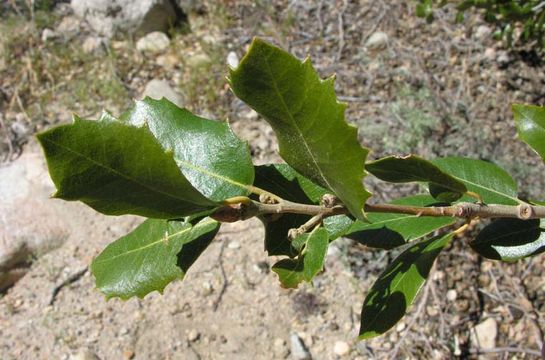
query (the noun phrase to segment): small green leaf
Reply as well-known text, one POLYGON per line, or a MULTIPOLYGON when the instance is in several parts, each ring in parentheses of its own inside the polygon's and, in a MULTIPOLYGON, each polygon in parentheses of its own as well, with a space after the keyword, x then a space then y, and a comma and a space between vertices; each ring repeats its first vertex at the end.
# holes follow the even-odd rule
POLYGON ((91 270, 96 279, 97 287, 109 298, 116 297, 127 299, 134 296, 143 297, 153 291, 162 292, 166 285, 176 279, 183 278, 189 267, 209 244, 219 229, 219 223, 207 218, 194 225, 188 222, 149 219, 145 221, 130 233, 110 244, 92 263, 91 270))
MULTIPOLYGON (((356 221, 343 236, 350 238, 362 244, 373 248, 390 249, 403 245, 408 242, 424 236, 438 229, 455 223, 456 219, 451 217, 421 217, 414 215, 382 213, 369 213, 368 218, 369 222, 365 223, 360 221, 356 221)), ((391 202, 392 204, 423 207, 434 205, 434 199, 427 195, 417 195, 398 199, 391 202)))
POLYGON ((195 188, 208 198, 219 202, 231 197, 248 195, 254 180, 254 170, 249 150, 247 144, 236 137, 229 127, 228 123, 201 118, 184 109, 178 107, 166 99, 156 100, 147 97, 141 101, 136 101, 134 107, 122 116, 122 120, 139 127, 146 124, 165 150, 171 150, 175 160, 182 172, 195 188))
POLYGON ((443 235, 414 245, 405 251, 391 263, 379 277, 372 287, 364 302, 361 317, 361 325, 359 335, 360 340, 372 338, 384 333, 394 326, 405 314, 408 308, 414 301, 425 281, 435 260, 443 248, 447 246, 454 234, 443 235))
POLYGON ((480 160, 456 157, 432 159, 432 163, 438 167, 439 169, 464 183, 468 190, 476 193, 480 195, 485 203, 492 204, 517 205, 519 202, 517 198, 518 190, 516 183, 509 174, 495 164, 480 160))
POLYGON ((545 161, 545 108, 538 106, 518 104, 514 104, 512 108, 519 137, 526 143, 545 161))
POLYGON ((417 182, 428 182, 430 186, 430 192, 434 198, 440 201, 447 202, 452 202, 458 200, 467 190, 465 186, 462 182, 443 172, 436 166, 426 160, 414 155, 410 155, 402 157, 391 156, 367 163, 365 167, 368 171, 381 180, 394 183, 417 182))
MULTIPOLYGON (((254 185, 277 195, 286 200, 304 204, 317 204, 327 192, 327 190, 313 183, 298 173, 287 164, 273 164, 258 166, 255 169, 256 177, 254 185)), ((261 218, 265 226, 265 248, 269 255, 286 255, 292 257, 296 256, 298 252, 292 245, 287 236, 290 229, 297 228, 309 220, 311 216, 295 214, 284 214, 280 216, 266 216, 261 218)), ((324 226, 329 234, 330 240, 333 240, 343 234, 354 221, 348 217, 343 215, 329 217, 324 220, 324 226)))
POLYGON ((235 95, 252 107, 268 121, 275 131, 279 142, 280 154, 287 163, 301 174, 329 190, 341 200, 356 218, 364 219, 363 207, 370 195, 365 189, 362 182, 365 175, 363 167, 368 151, 358 143, 356 128, 347 124, 344 119, 345 105, 337 102, 332 78, 321 80, 308 59, 302 62, 286 52, 259 39, 254 39, 249 51, 236 69, 230 71, 230 82, 235 95))
POLYGON ((279 277, 281 283, 284 288, 295 288, 303 281, 311 282, 315 275, 317 275, 323 268, 329 242, 327 231, 323 228, 319 227, 314 229, 311 233, 301 235, 292 241, 298 243, 297 247, 300 248, 301 254, 297 259, 283 259, 273 265, 272 269, 279 277))
POLYGON ((212 209, 218 205, 207 199, 192 186, 179 170, 171 154, 163 150, 147 127, 138 128, 115 121, 103 116, 103 120, 99 121, 82 120, 76 117, 73 124, 59 126, 38 135, 38 139, 43 147, 51 177, 57 188, 55 197, 67 200, 80 200, 98 211, 108 215, 134 214, 154 218, 175 218, 212 209))
POLYGON ((482 256, 490 259, 506 261, 510 262, 545 251, 545 220, 534 219, 530 220, 526 220, 505 218, 496 220, 484 228, 470 244, 473 249, 482 256))

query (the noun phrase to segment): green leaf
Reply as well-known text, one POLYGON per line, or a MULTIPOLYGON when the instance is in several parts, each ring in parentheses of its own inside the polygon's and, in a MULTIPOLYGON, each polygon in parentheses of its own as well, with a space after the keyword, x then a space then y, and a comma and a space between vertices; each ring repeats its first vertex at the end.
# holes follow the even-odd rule
MULTIPOLYGON (((255 170, 256 176, 254 185, 277 195, 289 201, 305 204, 317 204, 327 192, 327 190, 313 183, 298 173, 287 164, 273 164, 269 165, 256 166, 255 170)), ((285 214, 261 217, 265 227, 265 248, 269 255, 286 255, 292 257, 296 256, 298 252, 293 246, 287 235, 290 229, 297 228, 309 220, 311 216, 295 214, 285 214)), ((349 217, 342 215, 325 218, 324 225, 329 234, 330 240, 333 240, 343 234, 353 222, 349 217)))
POLYGON ((490 259, 506 261, 515 261, 525 257, 537 254, 545 251, 545 220, 534 219, 530 220, 526 220, 505 218, 496 220, 484 228, 470 244, 473 249, 482 256, 490 259))
POLYGON ((454 234, 447 235, 434 238, 414 245, 405 251, 391 263, 375 282, 364 301, 361 317, 361 325, 359 335, 360 340, 372 338, 384 333, 395 325, 405 314, 408 308, 414 301, 425 281, 435 260, 442 249, 447 246, 454 234))
POLYGON ((138 128, 104 118, 100 121, 82 120, 76 116, 73 124, 59 126, 38 135, 38 139, 43 147, 52 179, 58 189, 54 196, 66 200, 79 200, 100 212, 111 215, 134 214, 154 218, 175 218, 212 209, 218 205, 201 195, 180 172, 170 152, 164 151, 147 128, 138 128))
POLYGON ((364 220, 363 207, 370 194, 364 189, 362 181, 365 174, 363 167, 368 150, 361 147, 357 138, 357 129, 347 124, 344 119, 345 105, 337 102, 332 78, 321 80, 308 59, 301 62, 290 54, 259 39, 254 39, 249 51, 236 69, 230 71, 230 82, 235 95, 257 111, 271 124, 278 138, 281 156, 287 163, 301 174, 316 183, 328 189, 341 200, 355 217, 364 220))
POLYGON ((136 101, 134 107, 122 116, 122 120, 139 127, 146 124, 165 150, 171 150, 175 160, 182 172, 194 187, 209 199, 219 202, 231 197, 248 195, 254 180, 254 170, 249 149, 246 143, 237 138, 230 128, 227 122, 223 122, 206 119, 196 116, 187 110, 178 107, 166 99, 156 100, 147 97, 141 101, 136 101))
MULTIPOLYGON (((390 249, 403 245, 408 242, 424 236, 438 229, 455 223, 457 219, 450 217, 421 217, 414 215, 382 213, 368 213, 369 224, 357 220, 343 236, 354 240, 362 244, 373 248, 390 249)), ((392 204, 423 207, 434 205, 434 199, 427 195, 417 195, 398 199, 391 202, 392 204)))
POLYGON ((518 104, 514 104, 512 108, 519 137, 526 143, 545 161, 545 108, 538 106, 518 104))
POLYGON ((166 285, 174 280, 183 278, 189 267, 209 244, 219 229, 219 223, 208 218, 194 225, 188 222, 151 219, 145 221, 130 233, 110 244, 92 263, 91 270, 96 279, 96 286, 109 298, 116 297, 127 299, 134 296, 143 297, 153 291, 162 292, 166 285))
POLYGON ((492 163, 480 160, 456 157, 432 159, 432 163, 444 172, 459 180, 465 184, 468 190, 476 193, 480 195, 485 203, 492 204, 496 204, 515 205, 519 203, 517 198, 518 192, 517 185, 510 175, 498 166, 492 163))
POLYGON ((426 160, 414 155, 400 157, 391 156, 367 163, 365 167, 368 171, 381 180, 394 183, 417 182, 428 182, 430 186, 430 194, 439 201, 450 202, 458 200, 467 190, 465 186, 462 182, 443 172, 436 166, 426 160))
POLYGON ((296 259, 283 259, 273 265, 272 269, 279 277, 282 287, 287 288, 295 288, 303 281, 311 282, 315 275, 317 275, 323 268, 329 242, 327 231, 322 226, 314 229, 311 233, 301 235, 292 241, 297 242, 302 254, 296 259))

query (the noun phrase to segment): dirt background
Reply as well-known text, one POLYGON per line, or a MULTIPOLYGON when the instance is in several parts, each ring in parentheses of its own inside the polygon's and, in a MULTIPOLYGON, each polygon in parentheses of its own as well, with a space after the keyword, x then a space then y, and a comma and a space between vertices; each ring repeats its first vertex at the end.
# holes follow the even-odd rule
MULTIPOLYGON (((545 104, 545 67, 541 57, 529 48, 508 48, 492 39, 478 16, 469 16, 463 26, 454 24, 454 14, 448 7, 437 14, 435 23, 428 24, 414 15, 414 3, 398 1, 223 1, 203 1, 188 16, 188 25, 172 30, 170 46, 157 54, 140 53, 135 48, 135 38, 118 38, 95 51, 87 52, 81 47, 93 33, 72 14, 67 3, 36 13, 31 20, 23 3, 9 1, 1 5, 0 30, 0 126, 2 168, 22 165, 21 176, 42 190, 29 195, 34 202, 22 201, 10 214, 26 220, 33 232, 57 222, 63 245, 47 254, 34 254, 22 272, 26 275, 0 297, 0 359, 297 359, 307 355, 315 359, 446 359, 455 358, 538 359, 543 337, 545 303, 544 256, 540 256, 510 264, 486 261, 470 251, 467 242, 482 224, 457 241, 438 259, 432 275, 406 318, 385 336, 361 343, 356 340, 362 301, 377 275, 397 254, 372 250, 341 238, 329 250, 326 271, 311 284, 292 291, 281 289, 262 248, 263 228, 257 220, 223 226, 219 235, 182 281, 168 285, 163 296, 154 293, 141 300, 107 301, 94 287, 94 279, 86 269, 89 263, 107 244, 138 224, 138 217, 105 217, 78 203, 64 203, 46 199, 51 188, 33 133, 70 120, 71 112, 94 119, 104 107, 117 115, 139 96, 150 79, 166 79, 192 112, 217 119, 228 118, 238 136, 249 141, 256 164, 278 160, 274 136, 268 125, 229 92, 225 79, 229 52, 241 58, 254 35, 274 42, 302 59, 309 54, 321 76, 337 75, 336 89, 340 99, 348 103, 346 119, 358 126, 361 143, 372 149, 371 158, 392 154, 416 153, 429 158, 454 154, 494 161, 514 175, 523 195, 542 199, 545 188, 544 165, 526 146, 517 140, 509 105, 514 102, 545 104), (377 47, 366 45, 375 33, 384 32, 388 39, 377 47), (54 29, 59 35, 51 40, 42 38, 44 29, 54 29), (476 333, 493 337, 485 348, 476 333), (47 207, 44 218, 36 210, 47 207), (299 342, 307 349, 298 351, 299 342)), ((388 186, 368 180, 378 202, 417 191, 417 186, 388 186)))

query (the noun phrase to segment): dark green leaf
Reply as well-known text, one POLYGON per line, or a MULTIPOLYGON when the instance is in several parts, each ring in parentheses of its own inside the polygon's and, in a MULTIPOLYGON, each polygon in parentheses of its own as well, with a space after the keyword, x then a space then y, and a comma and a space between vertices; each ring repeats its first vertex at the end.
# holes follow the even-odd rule
POLYGON ((428 182, 430 186, 430 192, 434 198, 440 201, 447 202, 457 201, 467 190, 465 186, 462 182, 443 172, 436 166, 426 160, 414 155, 410 155, 402 157, 391 156, 367 163, 365 167, 368 171, 381 180, 394 183, 417 182, 428 182))
POLYGON ((296 288, 300 282, 305 281, 310 282, 323 268, 329 242, 327 231, 322 227, 314 229, 311 233, 301 235, 292 241, 298 244, 296 247, 300 248, 301 253, 297 259, 283 259, 276 263, 271 269, 278 274, 280 282, 284 288, 296 288))
POLYGON ((519 137, 526 143, 545 161, 545 108, 543 107, 530 105, 514 104, 512 108, 519 137))
POLYGON ((449 234, 444 236, 431 239, 414 245, 405 251, 391 263, 379 277, 369 292, 364 302, 361 317, 361 323, 359 338, 363 340, 377 336, 384 333, 395 325, 405 314, 408 308, 413 302, 426 279, 436 258, 443 248, 448 245, 454 234, 449 234))
POLYGON ((39 134, 38 138, 46 155, 49 171, 57 189, 55 197, 67 200, 80 200, 100 212, 110 215, 134 214, 154 218, 174 218, 212 209, 217 205, 206 198, 193 187, 179 170, 170 152, 163 150, 149 130, 145 127, 139 128, 105 118, 100 121, 83 120, 76 117, 73 124, 60 126, 39 134))
MULTIPOLYGON (((327 193, 325 189, 316 185, 298 173, 286 164, 274 164, 270 165, 257 166, 255 169, 256 175, 255 186, 264 189, 281 197, 286 200, 299 203, 308 204, 314 204, 319 203, 323 195, 327 193)), ((310 216, 294 214, 284 214, 280 215, 266 216, 261 218, 265 226, 265 247, 269 255, 286 255, 292 257, 296 256, 298 252, 292 245, 287 236, 290 229, 297 228, 309 220, 310 216)), ((353 221, 349 217, 342 215, 325 218, 324 225, 330 236, 331 241, 343 234, 353 221)))
POLYGON ((175 160, 182 172, 195 188, 208 198, 215 201, 222 201, 231 197, 250 194, 249 186, 253 184, 254 178, 254 170, 249 150, 247 144, 236 137, 229 127, 229 123, 205 119, 194 115, 186 109, 181 109, 166 99, 156 100, 147 98, 136 102, 134 107, 122 116, 122 120, 126 121, 136 126, 142 126, 146 124, 165 150, 171 150, 175 160))
POLYGON ((498 166, 492 163, 480 160, 456 157, 432 159, 432 163, 438 167, 439 169, 464 183, 469 191, 475 192, 480 195, 485 203, 492 204, 496 204, 515 205, 519 203, 517 198, 518 192, 517 185, 510 175, 498 166))
POLYGON ((235 94, 267 119, 275 131, 278 138, 281 156, 293 168, 316 183, 328 189, 342 201, 354 216, 363 220, 363 205, 370 195, 364 188, 362 182, 364 175, 363 166, 368 150, 361 147, 357 138, 357 129, 347 124, 344 119, 345 105, 337 102, 332 78, 322 81, 308 60, 301 62, 286 52, 256 38, 237 69, 230 71, 230 83, 235 94))
POLYGON ((188 268, 209 244, 219 229, 219 223, 207 218, 194 225, 188 222, 149 219, 145 221, 130 233, 110 244, 92 263, 91 270, 96 279, 97 286, 108 298, 115 297, 126 299, 135 296, 142 297, 153 291, 162 292, 166 285, 178 278, 183 278, 188 268))
POLYGON ((478 235, 475 240, 470 243, 471 247, 482 256, 490 259, 506 261, 515 261, 525 257, 540 253, 545 250, 545 220, 534 219, 530 220, 512 219, 506 218, 496 220, 482 230, 478 235))
MULTIPOLYGON (((420 217, 413 215, 381 213, 368 213, 368 217, 369 223, 357 221, 351 226, 344 236, 347 237, 367 246, 375 248, 390 249, 403 245, 408 242, 426 235, 438 229, 455 223, 456 219, 451 217, 420 217)), ((415 206, 421 207, 434 205, 434 199, 427 195, 416 195, 395 200, 391 202, 393 204, 415 206)))

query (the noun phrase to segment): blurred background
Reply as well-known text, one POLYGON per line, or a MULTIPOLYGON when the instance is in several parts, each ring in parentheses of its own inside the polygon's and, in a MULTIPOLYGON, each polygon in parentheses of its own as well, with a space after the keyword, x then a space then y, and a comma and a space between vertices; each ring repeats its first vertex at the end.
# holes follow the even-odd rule
MULTIPOLYGON (((164 97, 204 117, 229 121, 236 134, 248 141, 256 164, 278 162, 276 139, 268 124, 230 92, 226 79, 228 65, 235 68, 255 35, 272 42, 302 59, 309 55, 322 78, 335 73, 338 98, 347 103, 346 120, 358 126, 360 143, 372 149, 370 159, 390 154, 415 153, 427 158, 457 155, 493 161, 515 176, 523 196, 544 199, 544 164, 516 136, 510 104, 516 102, 545 105, 545 68, 543 52, 531 43, 511 43, 495 38, 496 26, 483 20, 482 11, 468 11, 460 24, 453 4, 433 10, 433 19, 417 17, 417 1, 317 0, 254 1, 238 0, 72 0, 2 0, 0 10, 0 359, 448 359, 455 358, 526 359, 539 358, 545 323, 545 288, 543 255, 509 265, 485 260, 468 250, 467 239, 459 238, 439 259, 430 279, 407 317, 383 337, 364 342, 356 342, 361 304, 372 282, 397 253, 372 250, 342 238, 330 246, 326 271, 313 283, 291 291, 281 289, 262 248, 263 229, 257 220, 227 225, 183 280, 167 287, 163 296, 155 293, 141 299, 107 301, 95 288, 87 264, 110 242, 141 222, 137 216, 105 217, 79 204, 47 199, 53 190, 35 134, 52 126, 70 122, 73 114, 95 120, 104 108, 117 116, 142 96, 164 97)), ((417 192, 418 186, 393 186, 367 181, 378 202, 417 192)))

